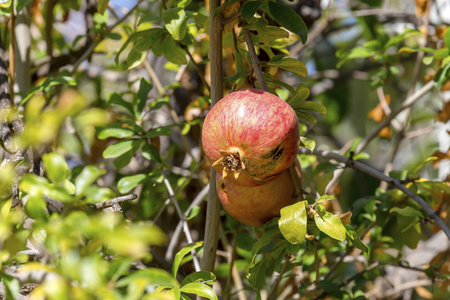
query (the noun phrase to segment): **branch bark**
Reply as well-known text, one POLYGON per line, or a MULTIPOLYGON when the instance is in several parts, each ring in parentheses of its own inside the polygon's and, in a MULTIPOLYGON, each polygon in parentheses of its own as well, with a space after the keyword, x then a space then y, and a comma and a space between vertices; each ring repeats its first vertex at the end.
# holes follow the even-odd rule
MULTIPOLYGON (((220 0, 211 0, 209 4, 210 26, 210 63, 211 85, 211 106, 214 106, 223 96, 223 90, 224 86, 223 81, 222 50, 222 27, 221 22, 222 18, 220 14, 214 17, 214 13, 216 8, 220 7, 220 0)), ((218 233, 220 218, 220 204, 217 193, 216 187, 215 170, 211 167, 210 182, 210 186, 208 196, 207 212, 205 228, 204 245, 204 252, 201 264, 201 269, 207 271, 213 271, 214 267, 218 242, 218 233)))

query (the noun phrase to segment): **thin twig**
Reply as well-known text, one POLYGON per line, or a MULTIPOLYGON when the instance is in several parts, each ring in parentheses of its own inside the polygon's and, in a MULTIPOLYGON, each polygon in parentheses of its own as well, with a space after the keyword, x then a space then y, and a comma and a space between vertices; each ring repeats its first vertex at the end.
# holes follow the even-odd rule
POLYGON ((254 70, 256 77, 259 83, 262 90, 267 91, 268 91, 268 88, 262 73, 260 66, 260 62, 257 56, 252 38, 250 33, 248 29, 247 28, 243 28, 243 29, 245 40, 247 44, 250 57, 253 70, 254 70))
POLYGON ((105 32, 101 33, 92 43, 87 49, 74 64, 71 73, 73 75, 84 60, 86 60, 92 53, 99 43, 103 41, 103 37, 107 34, 109 33, 116 27, 123 23, 131 14, 141 3, 144 0, 139 0, 124 16, 115 23, 107 28, 105 32))
POLYGON ((427 93, 432 90, 434 86, 434 82, 430 81, 417 91, 411 96, 406 99, 399 107, 394 110, 382 121, 378 125, 372 132, 365 136, 356 149, 356 153, 359 153, 364 150, 367 146, 378 134, 384 127, 388 126, 395 117, 401 112, 406 109, 410 107, 416 102, 423 96, 427 93))
MULTIPOLYGON (((388 175, 390 171, 392 171, 394 165, 394 161, 397 156, 401 144, 404 139, 404 135, 409 125, 412 108, 408 107, 404 112, 403 120, 399 127, 397 134, 395 137, 394 143, 390 159, 387 163, 385 167, 384 174, 388 175)), ((414 66, 412 79, 409 90, 406 97, 410 97, 414 92, 416 88, 417 82, 419 78, 422 62, 424 55, 424 51, 420 51, 417 53, 416 60, 414 66)), ((424 37, 419 43, 419 47, 425 47, 428 35, 429 15, 431 4, 432 1, 428 1, 426 10, 424 18, 425 18, 424 27, 425 28, 424 37)), ((387 183, 383 182, 379 185, 381 189, 387 189, 387 183)))
MULTIPOLYGON (((165 257, 166 261, 171 261, 173 260, 175 247, 176 247, 178 242, 179 236, 183 227, 183 223, 180 219, 180 221, 177 226, 173 233, 166 252, 165 257)), ((197 195, 189 206, 184 215, 187 216, 193 208, 194 207, 200 205, 201 203, 207 195, 209 187, 208 183, 197 195)))
MULTIPOLYGON (((163 181, 169 194, 169 198, 170 198, 174 206, 183 225, 183 230, 185 234, 187 242, 190 243, 188 244, 193 243, 193 240, 187 223, 184 215, 175 197, 175 195, 171 185, 164 173, 159 170, 163 177, 163 181)), ((192 254, 195 271, 201 271, 200 264, 196 255, 196 251, 192 250, 191 252, 192 254)))
POLYGON ((115 207, 119 204, 126 201, 129 201, 137 199, 138 195, 136 194, 129 194, 131 195, 122 196, 114 198, 110 200, 95 204, 95 207, 98 209, 104 209, 110 207, 115 207))
POLYGON ((318 284, 320 276, 320 269, 318 251, 317 244, 317 240, 313 239, 312 241, 314 248, 315 266, 316 276, 315 281, 315 285, 318 286, 318 284))
POLYGON ((314 150, 313 154, 309 149, 304 148, 300 148, 299 151, 300 154, 311 154, 323 157, 329 159, 333 159, 337 161, 353 167, 373 177, 383 181, 388 182, 392 186, 397 189, 401 190, 403 192, 416 202, 427 212, 429 217, 435 221, 437 225, 441 228, 450 240, 450 231, 445 222, 441 218, 426 201, 406 187, 400 181, 390 177, 384 174, 380 171, 374 168, 359 161, 354 161, 346 157, 333 152, 321 150, 314 150))
POLYGON ((285 259, 285 263, 284 263, 282 268, 271 288, 271 289, 268 294, 267 299, 270 300, 274 297, 278 288, 278 286, 282 279, 284 274, 285 273, 290 262, 290 259, 288 255, 286 255, 285 259))

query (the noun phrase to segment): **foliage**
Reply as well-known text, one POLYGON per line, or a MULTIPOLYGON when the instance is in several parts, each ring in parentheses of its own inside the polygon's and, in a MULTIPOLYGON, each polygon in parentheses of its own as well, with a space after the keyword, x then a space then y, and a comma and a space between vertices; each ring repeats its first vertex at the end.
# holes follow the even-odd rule
POLYGON ((401 285, 382 289, 402 272, 424 284, 411 286, 413 298, 444 299, 450 291, 448 281, 448 209, 450 202, 448 137, 450 72, 450 31, 441 20, 433 20, 422 0, 417 2, 417 12, 406 21, 391 10, 380 9, 388 1, 357 1, 355 6, 330 2, 329 6, 308 8, 319 15, 313 18, 291 1, 228 0, 210 16, 204 0, 148 1, 114 1, 44 1, 0 1, 1 26, 0 161, 0 299, 16 299, 27 294, 32 299, 193 299, 196 295, 209 299, 295 298, 310 299, 330 298, 343 299, 392 298, 402 294, 401 285), (216 62, 209 61, 209 33, 213 18, 222 18, 223 59, 225 92, 251 87, 264 88, 262 77, 270 91, 283 99, 295 110, 301 125, 301 145, 298 157, 301 167, 297 203, 282 209, 279 216, 258 229, 243 225, 222 211, 216 264, 213 271, 200 268, 199 259, 206 254, 204 239, 210 168, 202 152, 200 130, 211 103, 211 77, 216 62), (21 27, 16 23, 25 11, 31 13, 31 24, 21 27), (27 36, 31 46, 26 57, 22 57, 23 43, 27 36), (377 18, 385 11, 395 21, 383 23, 377 18), (344 154, 332 157, 319 149, 327 149, 344 154), (9 75, 5 69, 6 53, 9 57, 9 75), (403 184, 411 194, 395 188, 403 184), (410 253, 425 257, 416 262, 410 253), (419 19, 430 26, 419 28, 419 19), (11 91, 8 82, 17 85, 11 91), (390 26, 396 21, 404 26, 390 26))

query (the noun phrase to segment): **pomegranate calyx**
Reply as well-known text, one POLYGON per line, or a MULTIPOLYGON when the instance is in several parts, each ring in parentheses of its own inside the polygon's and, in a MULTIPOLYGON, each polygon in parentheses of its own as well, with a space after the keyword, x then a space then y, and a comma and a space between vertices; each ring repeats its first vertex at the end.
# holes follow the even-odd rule
POLYGON ((215 166, 221 165, 223 166, 222 177, 227 178, 228 173, 232 173, 235 180, 238 180, 239 176, 242 171, 246 169, 246 167, 244 163, 241 158, 240 152, 238 151, 229 151, 221 150, 219 151, 222 156, 221 158, 216 161, 212 164, 213 168, 215 166))

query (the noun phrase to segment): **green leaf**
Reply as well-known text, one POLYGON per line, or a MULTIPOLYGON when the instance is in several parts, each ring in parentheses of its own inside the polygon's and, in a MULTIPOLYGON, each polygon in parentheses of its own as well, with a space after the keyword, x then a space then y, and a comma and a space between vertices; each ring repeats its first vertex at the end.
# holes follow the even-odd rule
POLYGON ((325 194, 325 190, 330 181, 333 179, 334 175, 334 173, 332 172, 326 172, 326 173, 322 175, 317 178, 316 189, 316 190, 319 195, 323 195, 325 194))
POLYGON ((115 57, 115 62, 118 66, 119 55, 125 50, 129 44, 133 42, 137 42, 142 40, 148 46, 145 49, 142 43, 138 50, 141 52, 147 49, 155 43, 156 41, 161 40, 165 37, 164 32, 167 33, 167 31, 163 28, 151 28, 151 29, 135 32, 130 35, 127 40, 122 46, 117 53, 115 57))
POLYGON ((305 101, 301 102, 289 103, 293 109, 297 112, 298 111, 317 112, 321 114, 326 115, 327 111, 325 106, 319 103, 311 101, 305 101))
POLYGON ((357 233, 353 227, 351 225, 347 224, 345 225, 344 225, 347 231, 346 233, 347 237, 352 243, 355 247, 361 250, 366 253, 370 252, 369 251, 369 248, 361 241, 357 233))
POLYGON ((269 263, 270 263, 270 258, 271 257, 267 256, 263 258, 263 260, 259 262, 249 269, 249 274, 247 275, 249 282, 252 287, 258 291, 265 285, 265 273, 269 263))
POLYGON ((42 155, 42 159, 44 163, 46 171, 46 176, 53 182, 61 182, 65 181, 68 177, 69 173, 69 167, 67 163, 64 158, 60 155, 55 153, 48 153, 42 155))
POLYGON ((322 216, 315 215, 314 218, 316 224, 319 229, 320 230, 329 236, 335 239, 339 240, 343 242, 346 237, 346 229, 342 223, 339 217, 328 212, 324 212, 326 213, 322 216))
POLYGON ((124 194, 129 192, 139 184, 143 182, 148 176, 145 174, 137 174, 137 175, 122 177, 117 184, 118 189, 120 193, 124 194))
POLYGON ((276 223, 275 222, 274 226, 267 226, 270 224, 265 224, 263 235, 253 244, 251 252, 252 252, 253 257, 252 261, 253 263, 256 257, 256 256, 260 250, 271 242, 273 236, 279 232, 278 224, 276 223))
POLYGON ((305 147, 311 151, 312 153, 315 148, 316 144, 315 141, 306 137, 301 136, 300 139, 300 140, 304 147, 305 147))
POLYGON ((90 165, 85 167, 75 180, 76 193, 74 194, 78 195, 76 196, 83 195, 86 190, 99 178, 106 173, 106 170, 100 169, 94 166, 90 165))
POLYGON ((450 27, 447 27, 444 37, 444 42, 448 50, 449 48, 450 50, 450 27))
POLYGON ((155 284, 169 288, 175 288, 179 287, 178 281, 167 272, 161 269, 157 268, 145 268, 147 269, 138 270, 127 276, 121 279, 117 282, 116 286, 120 288, 129 286, 133 282, 141 280, 145 280, 148 286, 150 284, 155 285, 155 284))
POLYGON ((189 283, 181 287, 180 291, 184 293, 193 294, 212 300, 217 300, 218 298, 213 289, 207 285, 206 284, 194 282, 195 283, 189 283))
POLYGON ((177 126, 177 124, 173 124, 169 125, 163 126, 149 130, 144 136, 146 138, 153 138, 159 136, 170 136, 172 132, 172 127, 177 126))
POLYGON ((25 97, 21 101, 20 105, 24 105, 32 96, 36 94, 36 92, 41 91, 44 93, 46 93, 50 92, 52 87, 59 85, 77 86, 77 83, 73 77, 62 75, 58 75, 60 76, 52 77, 48 78, 42 82, 37 86, 29 91, 25 97))
POLYGON ((275 56, 266 64, 269 66, 281 68, 286 70, 300 77, 305 78, 306 78, 307 74, 307 69, 305 65, 299 60, 292 58, 280 58, 279 56, 275 56))
POLYGON ((150 91, 153 87, 151 83, 142 77, 140 81, 140 86, 137 94, 136 105, 136 114, 137 112, 140 116, 141 115, 146 104, 147 103, 148 95, 150 91))
POLYGON ((172 273, 174 277, 175 277, 178 271, 178 269, 185 255, 198 248, 202 246, 203 244, 203 242, 194 242, 192 243, 191 243, 182 248, 175 256, 172 268, 172 273))
POLYGON ((434 58, 438 59, 442 59, 446 58, 449 54, 449 49, 443 48, 439 49, 435 52, 435 53, 433 57, 434 58))
POLYGON ((407 38, 411 36, 416 35, 422 33, 418 30, 409 30, 407 29, 402 33, 391 38, 389 40, 384 46, 384 49, 388 49, 389 47, 398 45, 401 42, 407 38))
POLYGON ((206 271, 200 271, 189 274, 183 280, 181 284, 181 286, 183 286, 190 283, 199 282, 204 282, 204 283, 209 285, 213 285, 216 279, 216 277, 213 273, 206 271))
POLYGON ((132 128, 128 127, 130 125, 127 123, 110 123, 110 124, 103 126, 99 126, 94 129, 96 129, 97 137, 102 140, 112 137, 116 138, 121 139, 133 136, 135 133, 132 128))
POLYGON ((162 161, 160 154, 157 148, 150 144, 146 143, 142 148, 142 154, 144 158, 148 160, 158 162, 156 163, 161 163, 162 161))
POLYGON ((293 244, 300 244, 304 242, 306 233, 306 226, 307 220, 306 205, 307 201, 302 201, 295 204, 284 207, 280 211, 281 216, 278 222, 280 231, 287 241, 293 244))
POLYGON ((127 140, 123 140, 111 145, 104 150, 103 155, 104 159, 114 158, 118 157, 133 149, 135 149, 139 147, 140 146, 141 140, 134 139, 131 139, 127 140))
POLYGON ((426 164, 429 162, 439 159, 437 157, 433 156, 430 157, 426 158, 425 160, 421 162, 417 165, 411 170, 409 171, 413 174, 414 174, 420 171, 424 166, 426 164))
POLYGON ((354 59, 358 59, 370 57, 376 54, 376 53, 371 50, 361 47, 355 47, 348 53, 346 55, 342 56, 340 61, 338 62, 336 67, 339 68, 346 62, 354 59))
POLYGON ((257 11, 261 5, 261 1, 249 1, 245 2, 241 9, 241 15, 248 23, 257 11))
POLYGON ((198 215, 201 210, 202 209, 198 206, 194 206, 189 212, 188 217, 187 215, 186 220, 190 220, 194 218, 198 215))
POLYGON ((3 294, 7 297, 4 299, 19 299, 20 285, 18 279, 11 276, 2 272, 0 272, 0 281, 4 283, 5 288, 5 292, 7 292, 3 294))
POLYGON ((184 9, 178 7, 164 10, 162 14, 163 20, 165 24, 165 27, 171 35, 176 41, 180 41, 184 38, 187 31, 187 17, 184 9))
POLYGON ((136 48, 132 48, 129 53, 127 57, 127 66, 128 70, 130 70, 140 65, 145 59, 147 54, 147 50, 141 51, 136 48))
POLYGON ((165 58, 169 61, 175 64, 180 65, 187 64, 186 52, 182 49, 180 45, 169 35, 164 39, 163 46, 163 53, 165 58))
POLYGON ((98 4, 97 9, 99 13, 103 15, 105 12, 108 6, 109 2, 109 0, 98 0, 98 4))
POLYGON ((395 212, 403 216, 410 217, 415 217, 424 218, 424 215, 420 211, 413 208, 409 206, 407 206, 402 208, 396 207, 392 207, 394 208, 390 209, 389 213, 393 213, 395 212))
POLYGON ((18 0, 17 2, 16 11, 16 15, 18 15, 21 10, 28 5, 31 1, 32 0, 18 0))
POLYGON ((325 280, 321 279, 318 283, 318 286, 322 289, 328 294, 335 297, 337 299, 344 299, 344 292, 342 288, 337 284, 330 280, 325 280))
POLYGON ((434 81, 435 85, 438 90, 440 90, 445 83, 450 79, 450 63, 448 63, 442 68, 438 70, 435 76, 434 81))
MULTIPOLYGON (((269 11, 266 11, 278 24, 290 31, 298 35, 301 39, 303 43, 306 43, 307 37, 307 29, 306 25, 302 19, 294 10, 287 6, 277 2, 268 1, 268 7, 269 11)), ((262 7, 265 8, 265 6, 262 7)))
POLYGON ((313 114, 309 113, 310 112, 305 112, 295 111, 298 118, 300 122, 305 123, 316 124, 317 122, 317 121, 313 114))
POLYGON ((322 195, 324 196, 320 196, 316 201, 316 203, 320 203, 325 201, 334 200, 335 198, 335 196, 333 195, 322 195))
POLYGON ((46 211, 47 205, 45 201, 41 197, 37 196, 30 196, 27 201, 24 208, 27 215, 29 217, 33 219, 45 219, 47 216, 46 211))
POLYGON ((114 92, 115 93, 110 93, 108 97, 107 102, 110 105, 114 105, 112 104, 118 105, 124 108, 130 113, 133 115, 134 115, 134 109, 131 103, 124 100, 118 93, 114 92))
POLYGON ((310 90, 302 83, 298 85, 297 89, 290 99, 286 102, 292 106, 294 106, 298 103, 301 103, 305 101, 307 101, 306 100, 310 94, 310 90))

